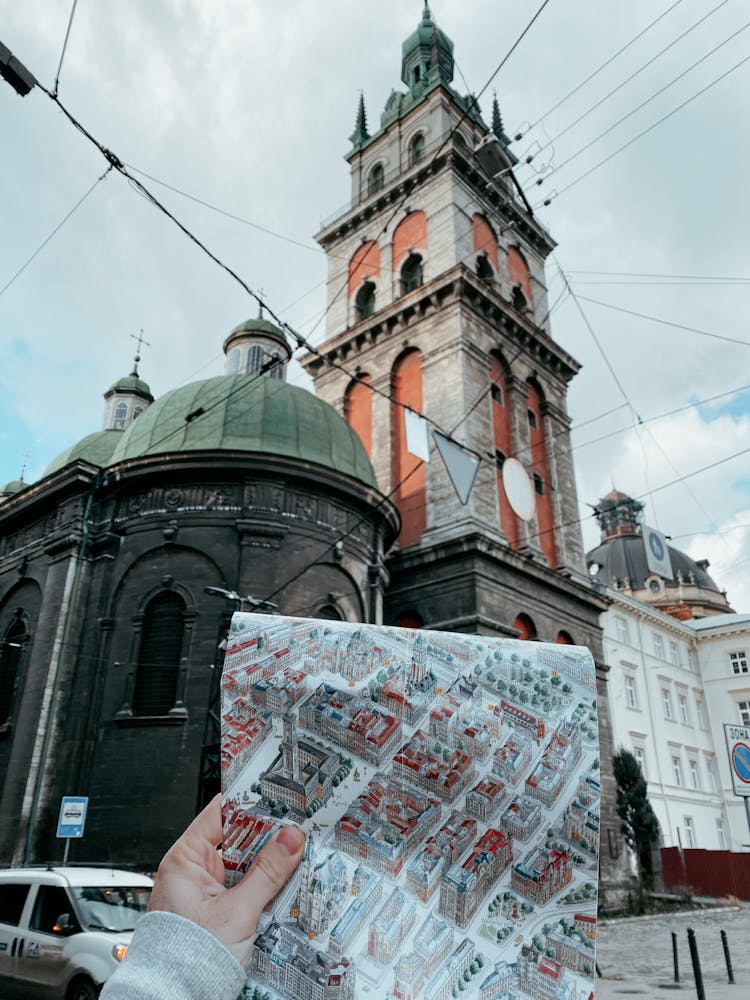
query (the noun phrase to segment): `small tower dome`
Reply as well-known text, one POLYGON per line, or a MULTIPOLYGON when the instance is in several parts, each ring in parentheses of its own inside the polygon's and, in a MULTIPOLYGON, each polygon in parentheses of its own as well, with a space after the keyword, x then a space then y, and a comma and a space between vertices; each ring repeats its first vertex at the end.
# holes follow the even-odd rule
POLYGON ((127 375, 117 380, 104 394, 105 404, 103 429, 122 431, 128 429, 133 422, 154 400, 149 385, 139 377, 138 364, 140 357, 136 354, 132 371, 127 375))
POLYGON ((234 328, 224 342, 223 348, 226 360, 225 371, 226 375, 247 374, 252 375, 263 374, 284 381, 286 374, 286 366, 291 356, 291 350, 284 334, 280 328, 263 317, 261 308, 258 317, 244 322, 234 328))

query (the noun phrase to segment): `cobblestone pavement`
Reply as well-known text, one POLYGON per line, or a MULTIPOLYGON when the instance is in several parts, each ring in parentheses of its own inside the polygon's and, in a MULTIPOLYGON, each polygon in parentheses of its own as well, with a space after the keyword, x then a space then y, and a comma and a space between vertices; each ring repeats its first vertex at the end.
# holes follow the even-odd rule
POLYGON ((704 984, 706 1000, 746 1000, 750 995, 750 909, 746 904, 737 910, 728 908, 601 922, 598 930, 597 961, 603 977, 596 980, 596 1000, 624 1000, 627 996, 665 998, 678 992, 686 999, 697 997, 688 944, 687 929, 691 928, 695 931, 704 984), (726 931, 736 985, 729 985, 720 934, 721 929, 726 931), (680 982, 678 987, 674 982, 671 932, 677 934, 680 982))

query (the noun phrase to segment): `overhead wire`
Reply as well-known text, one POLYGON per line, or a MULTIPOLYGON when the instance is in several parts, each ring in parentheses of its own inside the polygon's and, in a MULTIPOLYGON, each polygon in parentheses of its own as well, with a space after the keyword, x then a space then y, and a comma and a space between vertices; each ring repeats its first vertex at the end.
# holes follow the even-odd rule
POLYGON ((53 238, 106 177, 112 169, 111 164, 91 185, 41 243, 0 289, 0 295, 4 294, 53 238))
MULTIPOLYGON (((750 21, 748 21, 681 72, 676 76, 619 118, 596 136, 582 146, 560 163, 535 182, 537 186, 541 186, 561 170, 639 111, 645 107, 677 82, 739 35, 750 27, 750 21)), ((617 88, 603 98, 578 119, 551 139, 549 144, 553 143, 575 125, 603 103, 608 97, 617 92, 617 88)), ((721 6, 729 0, 722 0, 721 6)), ((542 150, 547 147, 543 145, 542 150)))
POLYGON ((73 0, 60 57, 53 86, 52 94, 57 95, 59 86, 59 81, 63 63, 67 47, 73 20, 76 10, 78 0, 73 0))
POLYGON ((632 145, 676 114, 745 64, 750 60, 750 55, 742 59, 674 108, 630 139, 559 190, 551 193, 547 198, 534 205, 535 209, 548 204, 555 200, 567 191, 571 189, 632 145))
POLYGON ((564 96, 559 100, 524 131, 518 132, 514 137, 514 141, 519 141, 523 138, 546 118, 557 110, 629 48, 655 26, 682 2, 682 0, 676 0, 670 6, 647 25, 596 69, 564 96))

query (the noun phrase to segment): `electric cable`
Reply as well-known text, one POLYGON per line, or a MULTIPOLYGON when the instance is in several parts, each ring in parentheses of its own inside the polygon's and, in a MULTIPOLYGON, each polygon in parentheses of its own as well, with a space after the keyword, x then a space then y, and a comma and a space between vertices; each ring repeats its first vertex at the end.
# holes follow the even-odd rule
POLYGON ((514 141, 519 141, 546 118, 560 107, 622 54, 680 4, 683 0, 678 0, 674 3, 642 29, 595 70, 542 115, 523 132, 519 132, 514 136, 514 141))
POLYGON ((8 289, 33 261, 78 209, 95 189, 107 176, 113 167, 110 165, 94 182, 79 199, 36 249, 7 281, 0 289, 0 296, 8 289))
POLYGON ((78 0, 73 0, 72 6, 69 17, 63 44, 58 66, 53 87, 53 94, 57 95, 58 91, 60 75, 67 47, 73 20, 75 13, 78 0))
POLYGON ((750 55, 742 59, 691 96, 633 137, 558 191, 551 193, 548 198, 538 203, 534 208, 549 204, 565 192, 574 187, 601 167, 684 108, 745 64, 750 60, 750 55))

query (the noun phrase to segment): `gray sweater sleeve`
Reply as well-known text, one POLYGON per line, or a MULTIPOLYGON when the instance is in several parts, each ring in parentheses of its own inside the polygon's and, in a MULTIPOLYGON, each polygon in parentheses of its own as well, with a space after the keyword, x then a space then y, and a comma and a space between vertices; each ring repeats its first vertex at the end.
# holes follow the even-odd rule
POLYGON ((107 982, 101 994, 101 1000, 235 1000, 246 981, 246 973, 232 955, 212 934, 185 918, 165 911, 154 911, 146 914, 138 921, 124 961, 107 982))

